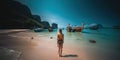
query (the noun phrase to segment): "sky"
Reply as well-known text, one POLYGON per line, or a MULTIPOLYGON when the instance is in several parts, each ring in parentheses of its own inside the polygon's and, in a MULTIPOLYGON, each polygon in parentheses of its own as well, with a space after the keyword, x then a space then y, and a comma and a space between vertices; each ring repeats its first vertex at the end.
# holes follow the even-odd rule
POLYGON ((52 23, 57 23, 59 27, 65 27, 70 23, 72 25, 82 26, 81 25, 82 21, 83 22, 87 25, 95 23, 97 24, 101 24, 106 27, 108 27, 116 25, 120 25, 120 2, 117 0, 16 0, 28 6, 31 10, 32 14, 36 15, 40 15, 42 20, 44 21, 44 20, 49 22, 52 23))

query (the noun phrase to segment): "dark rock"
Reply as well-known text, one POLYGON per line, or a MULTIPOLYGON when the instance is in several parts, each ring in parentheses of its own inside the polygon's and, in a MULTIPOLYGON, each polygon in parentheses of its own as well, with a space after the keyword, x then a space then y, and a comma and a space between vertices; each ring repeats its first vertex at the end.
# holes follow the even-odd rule
POLYGON ((43 28, 46 29, 50 28, 50 26, 49 22, 45 21, 42 21, 42 25, 44 25, 43 28))
POLYGON ((93 43, 97 43, 96 42, 95 40, 89 40, 89 42, 93 43))
POLYGON ((57 29, 58 27, 59 26, 55 23, 52 23, 52 27, 53 29, 57 29))
POLYGON ((32 15, 32 18, 37 21, 40 22, 41 22, 41 17, 38 15, 32 15))
POLYGON ((50 37, 50 39, 53 39, 53 37, 50 37))

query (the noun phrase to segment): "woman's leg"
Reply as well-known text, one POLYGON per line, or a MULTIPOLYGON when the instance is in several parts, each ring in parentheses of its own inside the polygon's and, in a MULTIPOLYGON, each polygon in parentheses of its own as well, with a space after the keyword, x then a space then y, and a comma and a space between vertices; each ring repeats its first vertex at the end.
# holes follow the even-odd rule
POLYGON ((59 45, 58 49, 58 53, 60 57, 60 51, 61 49, 59 45))
POLYGON ((62 55, 62 46, 61 48, 61 57, 62 55))
POLYGON ((59 56, 61 56, 61 46, 59 49, 59 56))
POLYGON ((60 54, 62 57, 62 53, 63 43, 60 48, 60 54))
POLYGON ((58 54, 60 57, 60 46, 57 42, 58 50, 58 54))

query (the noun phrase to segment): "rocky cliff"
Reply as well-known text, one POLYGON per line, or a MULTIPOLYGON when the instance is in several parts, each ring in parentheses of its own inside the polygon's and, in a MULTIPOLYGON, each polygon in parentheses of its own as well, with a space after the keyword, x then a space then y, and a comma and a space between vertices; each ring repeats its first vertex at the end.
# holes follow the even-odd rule
POLYGON ((14 0, 1 0, 0 3, 0 9, 1 7, 0 12, 0 28, 30 28, 34 26, 38 26, 39 27, 43 26, 41 23, 41 21, 40 16, 36 15, 32 15, 31 10, 29 9, 30 8, 25 5, 21 3, 14 0))

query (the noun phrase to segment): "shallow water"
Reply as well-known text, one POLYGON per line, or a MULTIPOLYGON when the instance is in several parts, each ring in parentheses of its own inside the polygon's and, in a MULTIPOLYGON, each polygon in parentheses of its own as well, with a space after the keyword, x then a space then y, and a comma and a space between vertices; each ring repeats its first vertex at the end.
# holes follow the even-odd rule
MULTIPOLYGON (((79 52, 84 52, 85 54, 89 59, 90 60, 120 60, 120 37, 119 38, 120 34, 120 30, 110 29, 101 29, 97 31, 93 30, 85 29, 81 32, 68 32, 65 30, 63 30, 63 33, 65 38, 64 41, 65 39, 64 45, 67 46, 71 46, 71 48, 76 50, 76 52, 78 52, 79 55, 79 52), (90 43, 89 40, 94 40, 97 42, 95 43, 90 43)), ((56 30, 53 31, 55 32, 49 32, 46 30, 42 31, 44 32, 37 32, 39 33, 39 37, 40 36, 47 38, 53 37, 53 40, 57 41, 56 40, 56 39, 58 31, 56 30)))

